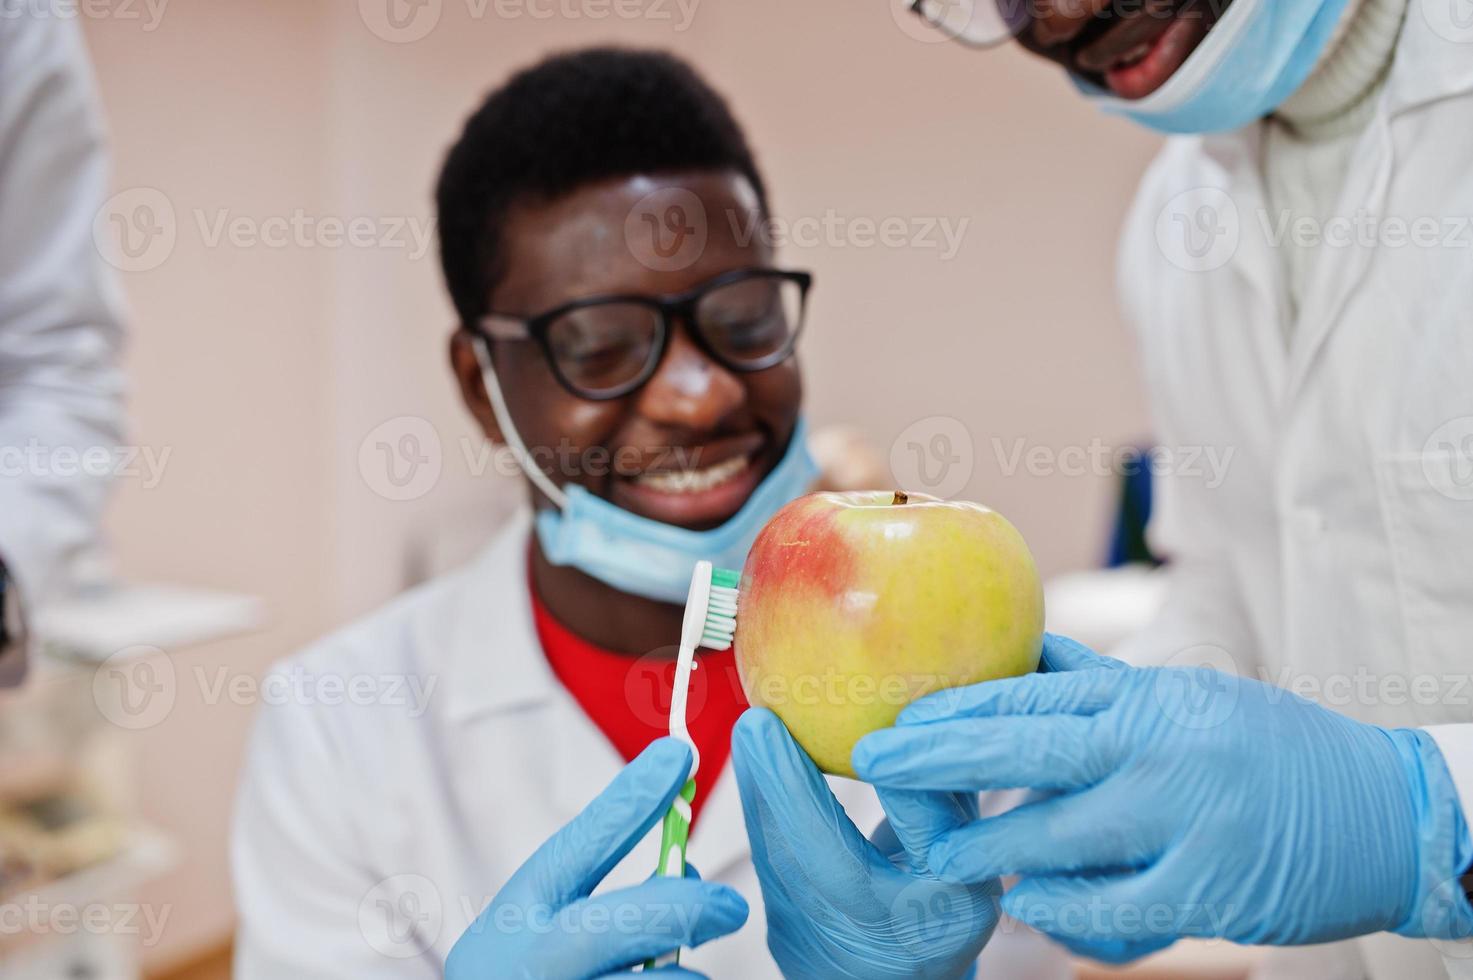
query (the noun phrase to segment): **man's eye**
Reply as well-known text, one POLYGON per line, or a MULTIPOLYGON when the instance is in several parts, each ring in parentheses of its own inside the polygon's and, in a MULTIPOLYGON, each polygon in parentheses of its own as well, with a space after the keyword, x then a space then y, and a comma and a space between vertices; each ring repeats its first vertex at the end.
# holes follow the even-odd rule
POLYGON ((622 360, 628 357, 630 349, 628 345, 607 344, 607 345, 580 347, 570 351, 565 355, 582 364, 595 364, 622 360))
POLYGON ((785 333, 785 328, 781 317, 769 314, 746 317, 729 317, 712 326, 724 343, 733 349, 750 349, 770 347, 774 339, 782 337, 785 333))
POLYGON ((596 357, 611 351, 626 349, 629 345, 626 331, 570 320, 558 324, 559 328, 553 335, 554 345, 559 355, 574 358, 596 357))

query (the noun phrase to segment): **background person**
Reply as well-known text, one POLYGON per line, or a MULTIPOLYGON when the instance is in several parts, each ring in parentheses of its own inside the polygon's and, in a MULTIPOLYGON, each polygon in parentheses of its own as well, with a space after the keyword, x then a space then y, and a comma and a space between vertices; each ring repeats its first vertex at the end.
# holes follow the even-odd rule
POLYGON ((104 134, 83 41, 74 20, 12 12, 0 17, 0 454, 0 686, 18 683, 24 673, 26 612, 64 591, 71 561, 95 542, 108 480, 80 465, 88 450, 102 446, 111 458, 122 437, 122 377, 118 362, 123 339, 115 285, 93 241, 93 223, 106 195, 108 171, 104 134))
MULTIPOLYGON (((1138 330, 1162 444, 1237 450, 1221 489, 1167 473, 1152 540, 1171 560, 1171 592, 1158 622, 1118 651, 1130 663, 1206 663, 1324 697, 1358 674, 1377 681, 1327 710, 1263 685, 1200 671, 1141 673, 1078 651, 1069 668, 918 707, 855 751, 860 773, 893 788, 960 791, 1001 784, 1067 792, 939 841, 930 858, 960 880, 1023 873, 1004 907, 1041 917, 1084 902, 1130 910, 1163 902, 1216 907, 1223 921, 1111 927, 1112 917, 1045 928, 1075 948, 1109 960, 1132 959, 1184 935, 1223 935, 1244 943, 1304 944, 1385 931, 1442 940, 1434 946, 1382 934, 1359 941, 1352 969, 1373 977, 1427 976, 1468 973, 1473 920, 1462 881, 1473 854, 1465 816, 1473 796, 1473 712, 1460 692, 1473 616, 1473 533, 1466 490, 1473 353, 1464 311, 1473 283, 1466 252, 1438 233, 1398 245, 1385 231, 1418 215, 1440 228, 1473 211, 1473 138, 1464 122, 1473 106, 1473 60, 1433 7, 1398 0, 1234 2, 1217 15, 1197 3, 1172 3, 1136 16, 1096 0, 1080 5, 1043 2, 1021 34, 1024 45, 1067 66, 1105 107, 1162 131, 1193 134, 1171 139, 1143 182, 1123 238, 1119 276, 1126 312, 1138 330), (1369 236, 1275 239, 1272 228, 1332 226, 1367 215, 1377 231, 1369 236), (998 744, 1031 746, 1028 752, 995 766, 998 744), (1027 825, 1033 844, 1016 849, 1011 834, 1027 825)), ((1295 960, 1296 976, 1341 975, 1334 954, 1320 949, 1295 960)))

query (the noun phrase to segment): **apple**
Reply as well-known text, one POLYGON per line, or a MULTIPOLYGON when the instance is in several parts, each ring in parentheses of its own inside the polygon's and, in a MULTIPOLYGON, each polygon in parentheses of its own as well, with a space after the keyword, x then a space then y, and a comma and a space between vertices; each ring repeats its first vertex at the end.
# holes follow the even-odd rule
POLYGON ((1043 637, 1043 593, 1034 561, 1022 535, 1003 516, 981 505, 895 491, 846 493, 822 492, 801 497, 779 511, 757 537, 742 571, 734 646, 741 683, 751 705, 771 708, 822 770, 852 777, 851 750, 861 736, 892 724, 905 704, 935 691, 1036 671, 1043 637))

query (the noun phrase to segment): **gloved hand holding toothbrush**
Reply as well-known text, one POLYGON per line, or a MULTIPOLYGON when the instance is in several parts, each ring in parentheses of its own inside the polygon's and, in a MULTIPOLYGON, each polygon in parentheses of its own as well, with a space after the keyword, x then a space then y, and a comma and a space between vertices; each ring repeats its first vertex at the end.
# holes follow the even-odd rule
MULTIPOLYGON (((517 871, 451 950, 445 969, 446 980, 480 980, 491 977, 557 977, 569 980, 624 975, 639 963, 684 947, 694 947, 739 929, 748 917, 748 905, 739 894, 725 885, 703 882, 689 873, 685 878, 653 878, 637 886, 591 896, 595 887, 665 813, 689 774, 692 758, 689 746, 668 737, 652 743, 578 816, 545 843, 517 871)), ((662 977, 699 977, 695 972, 672 965, 645 972, 662 977)))

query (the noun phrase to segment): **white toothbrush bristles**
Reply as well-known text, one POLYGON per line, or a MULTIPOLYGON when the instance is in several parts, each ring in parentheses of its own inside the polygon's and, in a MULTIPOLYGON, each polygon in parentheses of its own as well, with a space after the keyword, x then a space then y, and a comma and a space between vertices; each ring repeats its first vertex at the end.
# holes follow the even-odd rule
POLYGON ((713 585, 710 591, 707 613, 703 627, 700 645, 707 648, 720 651, 729 649, 732 645, 735 631, 738 600, 738 589, 713 585))

